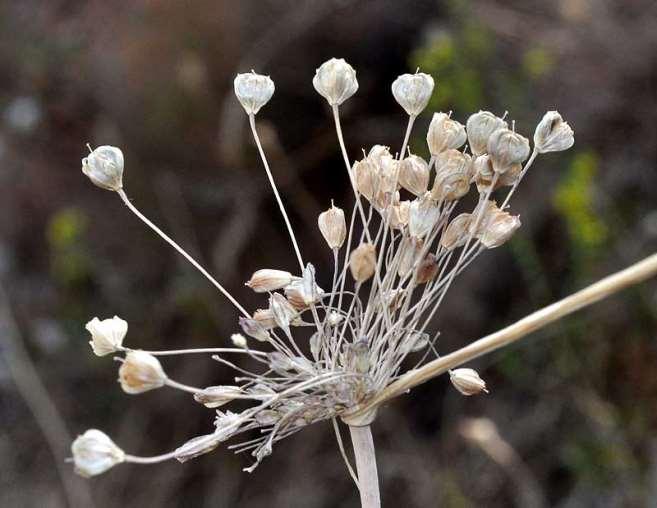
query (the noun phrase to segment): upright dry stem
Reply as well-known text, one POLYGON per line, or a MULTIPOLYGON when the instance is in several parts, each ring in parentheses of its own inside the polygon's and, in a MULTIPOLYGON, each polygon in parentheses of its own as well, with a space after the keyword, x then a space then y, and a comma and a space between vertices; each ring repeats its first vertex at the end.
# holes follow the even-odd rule
POLYGON ((349 426, 356 461, 358 477, 358 482, 362 508, 380 508, 381 504, 380 499, 378 476, 375 453, 375 449, 372 437, 370 426, 349 426))

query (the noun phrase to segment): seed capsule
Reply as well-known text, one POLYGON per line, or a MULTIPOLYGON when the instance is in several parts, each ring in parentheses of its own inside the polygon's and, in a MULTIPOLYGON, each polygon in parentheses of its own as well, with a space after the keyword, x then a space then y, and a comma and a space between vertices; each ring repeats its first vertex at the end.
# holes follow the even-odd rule
POLYGON ((426 161, 420 157, 415 155, 410 155, 400 162, 399 184, 404 188, 416 196, 421 196, 427 191, 430 175, 429 167, 426 161))
POLYGON ((412 237, 421 238, 428 234, 435 225, 440 215, 440 208, 436 205, 431 197, 430 193, 426 192, 425 195, 412 201, 409 212, 409 233, 412 237))
POLYGON ((418 268, 417 279, 417 284, 424 284, 435 278, 438 273, 439 266, 437 260, 436 256, 432 253, 428 253, 421 262, 418 268))
POLYGON ((355 70, 343 59, 337 59, 333 58, 323 63, 317 70, 313 81, 313 85, 317 92, 325 98, 331 106, 339 106, 356 92, 358 88, 358 84, 355 70))
POLYGON ((248 348, 247 340, 242 334, 236 333, 231 335, 231 340, 234 345, 239 348, 246 349, 248 348))
POLYGON ((90 429, 75 439, 71 446, 76 473, 85 477, 89 477, 101 474, 121 462, 125 461, 125 453, 104 433, 96 429, 90 429))
POLYGON ((103 356, 121 350, 123 340, 127 332, 128 326, 127 322, 115 315, 112 319, 99 320, 96 316, 84 326, 91 334, 91 339, 90 344, 94 353, 98 356, 103 356))
POLYGON ((353 250, 350 256, 349 265, 350 270, 353 277, 358 283, 362 283, 371 277, 375 273, 377 259, 376 258, 376 249, 372 244, 364 243, 353 250))
POLYGON ((268 76, 260 75, 252 71, 251 73, 238 74, 234 81, 234 91, 236 96, 248 115, 254 115, 272 98, 275 88, 274 82, 268 76))
POLYGON ((518 228, 522 225, 518 216, 513 216, 506 212, 500 211, 487 221, 486 227, 484 233, 480 237, 481 242, 488 248, 495 248, 500 246, 507 242, 518 228))
POLYGON ((468 193, 473 175, 473 169, 472 160, 470 156, 455 149, 449 149, 439 154, 436 158, 436 174, 431 192, 431 197, 438 202, 442 200, 451 201, 459 199, 468 193))
POLYGON ((372 201, 375 191, 378 187, 377 179, 378 180, 377 172, 378 170, 374 162, 368 158, 364 158, 363 160, 355 162, 352 168, 352 172, 354 176, 355 184, 357 189, 367 200, 372 201))
POLYGON ((167 377, 163 370, 159 361, 152 355, 143 351, 131 351, 126 356, 119 369, 119 381, 123 390, 127 393, 132 394, 137 394, 162 387, 165 383, 167 377))
POLYGON ((262 269, 256 271, 245 285, 258 293, 270 292, 281 289, 290 284, 293 280, 292 274, 286 271, 271 269, 262 269))
POLYGON ((95 149, 86 157, 82 159, 82 172, 96 185, 104 189, 114 191, 118 191, 122 189, 122 179, 124 167, 124 159, 122 151, 119 148, 105 145, 95 149))
POLYGON ((392 92, 395 99, 403 108, 409 116, 417 116, 426 108, 434 88, 434 81, 431 76, 423 73, 418 73, 414 74, 404 74, 398 77, 392 84, 392 92))
MULTIPOLYGON (((473 165, 475 175, 474 180, 477 186, 478 192, 483 193, 489 191, 496 173, 493 168, 489 155, 485 154, 479 156, 474 160, 473 165)), ((501 174, 497 173, 497 178, 494 190, 504 186, 511 186, 516 183, 522 170, 522 164, 513 164, 506 172, 501 174)))
POLYGON ((243 394, 242 390, 236 386, 220 386, 222 385, 208 387, 194 394, 194 400, 210 408, 215 408, 220 407, 234 400, 243 394))
POLYGON ((343 244, 346 237, 346 225, 344 211, 340 208, 333 206, 326 211, 321 213, 318 218, 318 226, 325 240, 331 249, 338 250, 343 244))
POLYGON ((549 111, 544 116, 537 126, 534 135, 534 144, 536 149, 539 153, 543 153, 561 151, 568 149, 574 144, 574 134, 572 129, 567 122, 564 122, 560 114, 556 111, 549 111))
POLYGON ((528 139, 508 129, 499 129, 490 136, 487 147, 494 170, 499 173, 504 173, 510 169, 515 165, 521 163, 527 159, 530 150, 528 139))
POLYGON ((468 396, 475 395, 483 392, 488 393, 485 381, 483 381, 475 370, 467 368, 460 368, 449 371, 450 380, 455 388, 462 394, 468 396))
POLYGON ((473 155, 481 155, 486 153, 488 141, 490 137, 496 130, 508 127, 507 122, 487 111, 479 111, 468 118, 466 126, 468 141, 473 155))
POLYGON ((472 218, 472 215, 468 213, 464 213, 459 215, 451 221, 442 235, 440 241, 441 246, 448 251, 462 246, 465 244, 469 235, 469 230, 472 218))
POLYGON ((465 142, 467 138, 466 132, 464 126, 458 122, 450 119, 445 113, 435 113, 430 124, 427 136, 427 142, 431 155, 435 156, 444 151, 450 149, 456 149, 462 146, 465 142))

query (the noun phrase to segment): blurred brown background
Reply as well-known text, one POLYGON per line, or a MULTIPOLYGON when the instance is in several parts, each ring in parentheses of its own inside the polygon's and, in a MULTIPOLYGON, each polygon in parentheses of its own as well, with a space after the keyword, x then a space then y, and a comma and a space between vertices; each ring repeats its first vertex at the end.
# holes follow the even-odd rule
MULTIPOLYGON (((657 5, 653 0, 379 1, 62 1, 0 1, 0 312, 0 506, 195 507, 354 507, 359 503, 328 424, 313 426, 283 442, 252 475, 240 472, 250 461, 223 448, 183 465, 173 462, 150 467, 124 466, 89 481, 76 478, 65 462, 70 438, 90 427, 102 428, 129 452, 151 456, 212 429, 213 412, 166 388, 137 397, 124 394, 115 382, 117 363, 92 356, 83 324, 92 317, 121 316, 129 322, 128 346, 146 348, 222 345, 237 328, 237 314, 201 277, 127 211, 116 196, 92 186, 79 170, 86 143, 120 145, 126 156, 125 189, 136 205, 200 259, 251 310, 262 302, 241 285, 254 270, 263 267, 294 269, 295 261, 232 87, 234 74, 252 69, 273 76, 277 92, 258 118, 273 169, 304 251, 325 279, 330 277, 330 257, 316 228, 316 216, 333 199, 347 209, 352 201, 325 103, 312 89, 313 70, 328 57, 345 57, 357 70, 361 89, 343 108, 343 124, 351 157, 375 143, 399 146, 406 120, 389 89, 396 75, 418 68, 435 76, 438 90, 414 133, 412 150, 426 156, 424 135, 431 111, 452 110, 460 121, 479 109, 510 113, 519 131, 529 136, 545 110, 557 108, 576 130, 574 149, 540 157, 511 204, 524 226, 509 245, 484 254, 455 285, 434 327, 442 331, 439 350, 446 353, 653 252, 657 246, 657 5), (34 385, 36 371, 46 390, 34 385)), ((474 363, 493 391, 487 397, 463 398, 441 377, 386 406, 374 426, 384 506, 649 507, 657 497, 657 341, 656 282, 650 282, 549 327, 521 344, 474 363)), ((169 359, 164 366, 174 379, 201 386, 229 383, 233 374, 208 358, 169 359)))

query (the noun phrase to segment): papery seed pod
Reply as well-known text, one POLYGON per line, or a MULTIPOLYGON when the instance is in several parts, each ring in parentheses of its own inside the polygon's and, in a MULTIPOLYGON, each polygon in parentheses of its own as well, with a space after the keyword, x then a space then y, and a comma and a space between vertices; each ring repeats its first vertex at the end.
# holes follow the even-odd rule
POLYGON ((475 156, 484 154, 487 150, 487 144, 490 137, 496 130, 508 127, 508 124, 502 119, 487 111, 480 111, 469 117, 466 123, 467 136, 471 151, 475 156))
POLYGON ((360 339, 351 344, 347 345, 346 349, 347 363, 347 367, 356 373, 365 374, 369 371, 370 365, 370 353, 368 343, 366 339, 360 339))
POLYGON ((326 321, 327 322, 329 326, 334 327, 338 325, 344 321, 344 316, 338 312, 334 311, 333 311, 328 314, 326 321))
POLYGON ((390 219, 390 227, 397 229, 401 229, 408 224, 410 211, 410 207, 411 201, 406 200, 393 205, 391 214, 390 219))
POLYGON ((463 246, 466 242, 470 233, 469 230, 472 218, 472 215, 468 213, 463 213, 454 218, 447 227, 441 236, 440 243, 442 247, 449 251, 450 250, 463 246))
POLYGON ((288 285, 293 281, 293 277, 291 273, 286 271, 271 269, 260 269, 253 273, 249 281, 244 284, 257 293, 262 293, 274 291, 283 288, 288 285))
POLYGON ((254 418, 259 425, 263 426, 267 426, 276 424, 280 419, 282 415, 278 411, 272 410, 263 410, 258 412, 257 412, 254 418))
POLYGON ((196 437, 188 441, 174 451, 174 455, 177 460, 182 463, 212 451, 216 448, 221 440, 217 434, 215 433, 196 437))
POLYGON ((271 337, 267 329, 259 320, 246 318, 240 315, 239 320, 239 324, 245 334, 257 340, 262 342, 269 341, 271 337))
POLYGON ((129 394, 138 394, 164 386, 167 377, 156 357, 143 351, 130 351, 126 356, 119 369, 119 381, 123 390, 129 394))
POLYGON ((399 197, 400 197, 398 192, 385 192, 380 191, 376 195, 372 202, 373 207, 380 213, 386 217, 387 217, 387 211, 389 207, 394 206, 399 203, 399 197))
POLYGON ((91 333, 91 339, 90 344, 94 353, 98 356, 103 356, 121 350, 123 340, 127 332, 128 326, 127 322, 117 316, 112 317, 114 318, 101 320, 95 317, 84 326, 91 333))
POLYGON ((434 81, 431 76, 423 73, 418 73, 414 74, 404 74, 398 77, 392 84, 392 92, 395 99, 403 108, 409 116, 417 116, 426 108, 434 88, 434 81))
POLYGON ((290 333, 289 327, 297 313, 296 309, 288 302, 284 296, 279 293, 273 293, 269 300, 269 309, 276 324, 279 327, 289 335, 290 333))
POLYGON ((549 111, 544 116, 537 126, 534 135, 534 144, 535 148, 539 153, 543 153, 561 151, 569 149, 574 143, 574 134, 572 129, 567 122, 564 122, 560 114, 556 111, 549 111))
POLYGON ((424 247, 424 241, 421 239, 414 236, 402 240, 402 244, 400 246, 400 256, 397 271, 399 277, 404 277, 414 268, 419 261, 419 257, 424 247))
POLYGON ((435 113, 430 124, 427 136, 427 142, 431 155, 435 156, 444 151, 450 149, 456 149, 462 146, 465 142, 467 138, 466 132, 464 126, 458 122, 450 119, 449 116, 443 113, 435 113))
POLYGON ((369 243, 364 243, 352 251, 349 260, 349 267, 353 278, 359 283, 361 283, 372 277, 376 269, 377 258, 375 247, 369 243))
POLYGON ((530 151, 529 143, 528 139, 519 134, 508 129, 499 129, 490 136, 487 147, 487 150, 495 172, 500 173, 505 173, 513 166, 526 160, 530 151))
POLYGON ((485 231, 480 237, 482 244, 488 248, 493 248, 498 247, 507 242, 518 228, 522 225, 518 216, 513 216, 506 212, 499 211, 492 219, 487 222, 485 231))
POLYGON ((309 301, 310 295, 307 295, 304 289, 302 281, 296 281, 285 288, 284 293, 289 303, 293 306, 295 310, 300 311, 307 309, 311 303, 316 303, 320 301, 324 292, 321 288, 317 287, 317 289, 314 301, 309 301))
POLYGON ((263 329, 268 330, 275 328, 277 325, 272 312, 271 309, 257 309, 253 314, 253 320, 259 324, 263 329))
POLYGON ((365 159, 355 162, 352 168, 353 177, 357 189, 364 197, 370 201, 372 201, 375 191, 378 187, 378 169, 375 163, 367 157, 365 159))
POLYGON ((125 460, 125 454, 106 434, 99 430, 95 429, 89 429, 83 434, 78 436, 73 442, 71 446, 71 450, 76 473, 87 478, 101 474, 125 460))
POLYGON ((240 103, 248 115, 254 115, 272 98, 275 88, 274 82, 268 76, 260 75, 253 72, 238 74, 234 81, 234 92, 240 103))
POLYGON ((309 340, 310 349, 313 357, 316 361, 319 359, 323 340, 324 340, 323 334, 319 332, 315 332, 309 340))
POLYGON ((400 164, 399 180, 399 184, 405 189, 417 196, 423 195, 427 190, 430 177, 429 167, 426 161, 420 157, 415 155, 411 155, 402 160, 400 164))
POLYGON ((405 292, 404 288, 397 288, 395 289, 389 290, 384 293, 384 301, 387 305, 391 311, 397 310, 401 306, 405 292))
POLYGON ((239 347, 237 348, 247 349, 248 346, 246 338, 241 334, 237 333, 231 335, 231 340, 234 346, 239 347))
POLYGON ((313 85, 316 91, 326 99, 331 106, 339 106, 356 92, 358 88, 358 84, 355 70, 343 59, 337 59, 333 58, 323 63, 317 70, 313 81, 313 85))
POLYGON ((462 394, 468 396, 475 395, 483 392, 487 393, 486 384, 475 370, 467 368, 460 368, 449 371, 450 376, 450 380, 455 388, 462 394))
POLYGON ((472 213, 472 219, 469 226, 469 232, 476 237, 479 238, 483 235, 488 227, 488 225, 498 214, 502 212, 497 205, 495 201, 489 200, 479 201, 472 213))
POLYGON ((97 186, 107 190, 118 191, 122 189, 122 179, 124 167, 124 157, 122 151, 116 147, 105 145, 96 148, 86 157, 82 159, 82 172, 97 186))
POLYGON ((417 198, 411 202, 409 212, 409 223, 408 227, 410 235, 417 238, 422 238, 430 232, 436 224, 440 215, 440 209, 431 198, 431 194, 427 192, 424 196, 417 198))
POLYGON ((243 394, 243 391, 238 386, 210 386, 194 394, 194 399, 195 401, 204 405, 209 408, 215 408, 220 407, 234 400, 243 394))
POLYGON ((435 278, 438 273, 439 267, 436 256, 432 253, 428 253, 421 262, 418 268, 417 275, 417 284, 424 284, 435 278))
POLYGON ((491 190, 490 188, 496 174, 493 168, 489 155, 485 154, 477 157, 473 162, 474 172, 475 173, 474 180, 480 193, 484 193, 490 191, 495 190, 504 186, 511 186, 516 183, 522 170, 522 164, 516 164, 511 166, 506 172, 501 174, 497 173, 497 177, 495 187, 491 190))
POLYGON ((390 148, 386 146, 382 145, 374 145, 370 150, 367 155, 367 159, 374 163, 379 170, 382 165, 382 158, 392 158, 392 154, 390 152, 390 148))
POLYGON ((393 156, 386 152, 377 157, 372 156, 368 156, 372 162, 374 162, 377 169, 376 174, 377 178, 375 184, 375 192, 384 193, 395 193, 399 187, 399 177, 400 161, 396 160, 393 156))
POLYGON ((301 295, 304 301, 307 305, 311 305, 317 302, 320 297, 320 288, 316 285, 315 276, 316 272, 314 266, 309 262, 303 270, 301 283, 302 291, 301 295))
POLYGON ((216 410, 216 417, 214 421, 214 424, 217 430, 215 434, 216 434, 220 441, 229 438, 237 429, 238 423, 240 419, 240 415, 229 411, 222 412, 221 410, 216 410))
POLYGON ((451 201, 459 199, 468 193, 473 175, 473 170, 472 160, 470 156, 454 149, 449 149, 439 154, 436 158, 435 166, 436 168, 436 173, 433 186, 431 192, 431 197, 437 201, 451 201))
POLYGON ((430 338, 428 334, 424 333, 416 332, 412 332, 406 340, 403 345, 403 350, 407 353, 411 353, 418 352, 424 349, 428 346, 430 338))
POLYGON ((267 353, 267 357, 268 363, 270 368, 275 371, 280 373, 284 373, 295 368, 295 365, 291 358, 282 353, 278 352, 267 353))
POLYGON ((338 250, 343 244, 346 237, 346 224, 344 212, 341 208, 336 207, 332 205, 327 211, 321 213, 318 218, 318 226, 325 240, 331 249, 338 250))

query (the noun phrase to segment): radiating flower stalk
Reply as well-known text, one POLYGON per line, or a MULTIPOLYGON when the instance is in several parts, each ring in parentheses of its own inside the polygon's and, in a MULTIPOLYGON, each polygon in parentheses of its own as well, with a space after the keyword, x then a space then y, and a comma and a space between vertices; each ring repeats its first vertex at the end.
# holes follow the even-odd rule
MULTIPOLYGON (((315 422, 333 420, 340 449, 360 490, 363 506, 380 506, 370 422, 375 419, 377 407, 354 414, 408 371, 439 357, 438 332, 430 328, 453 282, 483 251, 504 245, 521 225, 519 217, 508 210, 510 200, 539 153, 564 150, 573 145, 573 132, 556 111, 548 112, 535 130, 533 146, 505 119, 485 110, 472 114, 464 126, 448 113, 434 113, 426 135, 430 160, 412 153, 409 144, 416 119, 425 110, 434 88, 434 78, 420 72, 400 76, 392 85, 392 94, 408 116, 400 151, 376 144, 352 162, 342 135, 339 107, 359 89, 355 70, 342 59, 331 59, 318 68, 312 84, 330 107, 346 172, 355 199, 349 214, 333 203, 318 218, 318 227, 334 265, 333 274, 319 274, 302 254, 258 136, 255 116, 274 94, 273 80, 255 73, 239 74, 235 80, 235 94, 245 110, 257 148, 289 234, 299 269, 293 272, 271 267, 256 270, 245 285, 263 296, 263 308, 248 313, 222 285, 132 204, 123 189, 123 153, 116 147, 100 146, 83 159, 83 172, 99 187, 117 192, 129 209, 197 268, 242 314, 239 318, 240 333, 233 334, 228 347, 164 351, 140 351, 123 346, 128 324, 118 317, 88 322, 93 351, 99 356, 123 352, 118 381, 125 392, 135 394, 166 386, 192 393, 193 399, 216 412, 213 430, 161 456, 141 457, 125 454, 102 432, 90 429, 73 443, 73 459, 78 473, 88 476, 98 474, 120 462, 153 463, 175 458, 182 462, 215 449, 221 441, 234 440, 228 447, 238 453, 249 452, 255 461, 244 470, 252 472, 281 440, 315 422), (158 358, 174 355, 205 353, 237 373, 232 386, 191 387, 168 378, 158 358), (351 427, 358 472, 352 470, 344 450, 336 418, 351 427), (247 356, 253 363, 253 369, 235 365, 230 356, 247 356)), ((464 396, 487 392, 485 382, 469 367, 448 371, 453 385, 464 396)))

